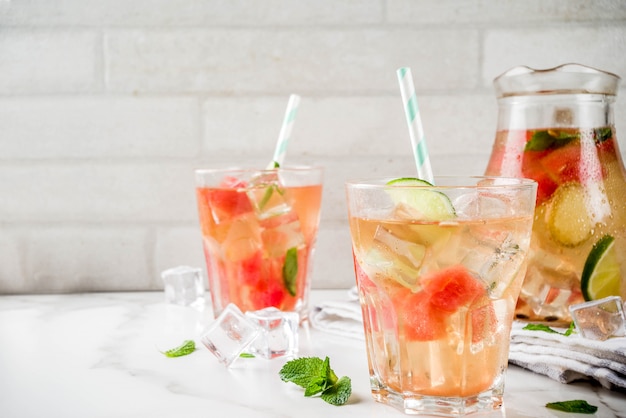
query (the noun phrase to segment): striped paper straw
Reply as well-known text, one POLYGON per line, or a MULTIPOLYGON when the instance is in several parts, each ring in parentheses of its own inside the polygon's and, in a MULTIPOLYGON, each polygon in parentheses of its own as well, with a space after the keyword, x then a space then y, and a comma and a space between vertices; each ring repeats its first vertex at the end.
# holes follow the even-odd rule
POLYGON ((405 114, 409 130, 410 137, 419 178, 427 181, 433 184, 433 175, 424 135, 424 132, 419 112, 413 80, 410 68, 406 67, 402 67, 397 70, 397 74, 404 106, 405 110, 405 114))
POLYGON ((290 95, 284 118, 279 135, 274 153, 273 160, 267 168, 274 168, 282 166, 285 156, 287 147, 291 134, 297 113, 298 108, 300 101, 300 96, 295 94, 290 95))

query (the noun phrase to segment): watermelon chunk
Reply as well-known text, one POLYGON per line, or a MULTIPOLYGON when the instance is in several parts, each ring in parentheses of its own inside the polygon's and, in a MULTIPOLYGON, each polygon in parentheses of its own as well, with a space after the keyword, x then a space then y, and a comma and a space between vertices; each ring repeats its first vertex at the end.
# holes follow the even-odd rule
POLYGON ((542 166, 542 159, 547 155, 549 155, 549 151, 525 151, 523 155, 522 172, 523 176, 537 181, 538 185, 537 192, 537 206, 548 200, 552 195, 558 186, 558 176, 551 171, 542 166))
POLYGON ((445 323, 447 315, 445 313, 438 310, 432 305, 430 295, 423 291, 415 293, 408 292, 403 299, 394 303, 397 306, 403 327, 404 334, 407 340, 412 341, 430 341, 440 339, 445 337, 446 333, 445 323))
POLYGON ((430 297, 430 303, 436 308, 444 312, 453 313, 463 306, 467 306, 478 297, 486 293, 486 286, 480 279, 471 274, 467 268, 461 265, 456 265, 433 272, 422 277, 421 282, 424 290, 430 297))

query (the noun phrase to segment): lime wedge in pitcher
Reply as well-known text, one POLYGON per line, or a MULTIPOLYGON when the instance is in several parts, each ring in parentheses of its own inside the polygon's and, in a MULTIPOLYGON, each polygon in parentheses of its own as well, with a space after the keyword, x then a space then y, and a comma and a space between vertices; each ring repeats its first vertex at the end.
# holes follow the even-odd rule
MULTIPOLYGON (((391 187, 386 190, 396 205, 403 204, 417 211, 425 220, 436 221, 452 219, 456 216, 454 208, 449 198, 443 193, 436 191, 424 189, 416 187, 411 189, 399 187, 397 189, 391 187)), ((387 186, 433 186, 431 183, 417 178, 398 178, 388 182, 387 186)))
POLYGON ((620 268, 617 258, 614 242, 614 237, 610 235, 605 235, 599 241, 595 243, 586 260, 581 278, 581 290, 586 301, 595 300, 610 296, 619 296, 621 279, 620 268))

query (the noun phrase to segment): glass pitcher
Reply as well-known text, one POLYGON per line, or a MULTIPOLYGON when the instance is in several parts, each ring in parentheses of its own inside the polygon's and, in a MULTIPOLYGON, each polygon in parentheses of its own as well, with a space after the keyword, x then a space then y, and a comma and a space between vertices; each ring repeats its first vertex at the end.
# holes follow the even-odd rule
POLYGON ((626 299, 626 174, 619 150, 614 123, 613 107, 620 78, 613 74, 577 64, 566 64, 552 69, 538 70, 523 66, 513 68, 493 80, 498 102, 497 132, 486 174, 532 178, 538 182, 538 189, 532 240, 527 271, 516 310, 516 317, 521 320, 570 322, 568 307, 572 304, 616 294, 626 299))

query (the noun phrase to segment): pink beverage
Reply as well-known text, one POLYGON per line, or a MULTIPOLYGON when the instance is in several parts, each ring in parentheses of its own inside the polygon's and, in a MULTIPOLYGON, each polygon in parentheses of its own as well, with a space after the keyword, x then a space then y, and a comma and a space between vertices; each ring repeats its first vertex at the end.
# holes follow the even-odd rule
POLYGON ((535 70, 524 66, 511 69, 494 80, 498 98, 499 112, 497 132, 486 175, 532 178, 539 184, 528 268, 516 311, 516 318, 533 321, 554 321, 565 325, 572 321, 568 309, 570 305, 614 295, 626 298, 626 174, 619 150, 614 123, 613 108, 619 80, 616 75, 576 64, 570 64, 546 70, 535 70))
MULTIPOLYGON (((622 249, 616 253, 626 272, 626 176, 613 132, 609 126, 601 129, 559 129, 498 132, 487 172, 530 178, 538 181, 538 193, 528 269, 516 312, 518 318, 539 321, 569 321, 568 305, 584 302, 582 279, 584 268, 595 244, 607 236, 611 236, 617 249, 622 249), (536 151, 526 144, 531 144, 546 135, 550 136, 549 132, 554 136, 573 138, 562 145, 554 145, 536 151), (519 143, 516 148, 511 143, 519 143)), ((625 288, 620 293, 626 298, 625 288)))
POLYGON ((317 168, 283 168, 275 170, 196 170, 197 187, 196 193, 213 308, 216 317, 230 303, 234 303, 243 311, 253 311, 269 307, 275 307, 284 311, 296 311, 304 318, 306 313, 313 253, 319 222, 322 188, 322 170, 317 168))
POLYGON ((529 247, 536 187, 534 182, 525 180, 477 178, 468 180, 436 178, 437 187, 417 184, 407 185, 378 181, 348 184, 349 216, 355 268, 363 315, 372 392, 375 399, 411 414, 459 415, 484 409, 498 409, 502 404, 505 371, 508 361, 509 340, 514 311, 526 268, 526 258, 529 247), (461 188, 451 184, 468 184, 461 188))

